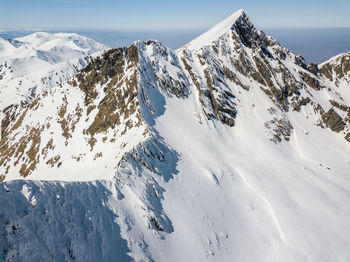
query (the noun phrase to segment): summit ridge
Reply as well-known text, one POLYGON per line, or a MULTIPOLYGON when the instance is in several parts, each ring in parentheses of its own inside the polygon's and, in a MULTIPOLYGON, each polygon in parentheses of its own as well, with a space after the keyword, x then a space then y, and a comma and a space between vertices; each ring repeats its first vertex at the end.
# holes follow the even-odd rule
POLYGON ((206 45, 210 45, 213 41, 217 40, 218 38, 231 30, 238 19, 242 17, 246 17, 246 15, 243 9, 240 9, 229 16, 201 35, 196 38, 186 45, 184 46, 190 50, 192 50, 197 49, 206 45))

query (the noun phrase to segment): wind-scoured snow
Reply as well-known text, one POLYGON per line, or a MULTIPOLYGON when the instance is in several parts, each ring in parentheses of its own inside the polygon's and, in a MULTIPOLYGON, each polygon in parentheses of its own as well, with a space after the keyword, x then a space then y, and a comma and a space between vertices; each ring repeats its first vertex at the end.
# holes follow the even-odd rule
MULTIPOLYGON (((277 41, 256 30, 244 12, 240 10, 200 37, 175 52, 157 41, 136 42, 127 48, 113 49, 91 60, 88 66, 68 81, 52 88, 47 93, 36 96, 32 103, 22 107, 12 107, 5 111, 0 146, 0 182, 0 222, 0 260, 9 261, 35 260, 70 261, 283 261, 328 261, 347 262, 350 255, 350 125, 349 67, 346 53, 320 66, 306 64, 302 57, 279 45, 277 41)), ((36 36, 30 40, 42 46, 36 36)))

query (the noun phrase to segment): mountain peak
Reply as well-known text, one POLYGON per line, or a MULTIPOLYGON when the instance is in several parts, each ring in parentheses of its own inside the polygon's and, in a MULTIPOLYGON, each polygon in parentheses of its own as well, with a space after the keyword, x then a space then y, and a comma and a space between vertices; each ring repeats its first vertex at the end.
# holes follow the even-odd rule
POLYGON ((175 52, 155 40, 133 42, 132 46, 112 49, 102 53, 91 53, 93 45, 87 50, 82 50, 85 40, 77 36, 64 34, 42 42, 31 36, 25 43, 0 41, 0 201, 0 243, 0 261, 47 261, 55 257, 67 261, 184 261, 228 261, 235 257, 237 261, 259 261, 262 254, 266 261, 324 261, 325 251, 329 261, 346 260, 350 255, 350 241, 343 236, 349 235, 350 199, 349 159, 350 151, 350 55, 343 55, 320 67, 313 65, 307 66, 303 59, 257 29, 241 9, 191 43, 193 50, 186 49, 188 45, 175 52), (313 237, 321 231, 324 236, 315 242, 313 237), (183 236, 189 239, 184 245, 183 236))
POLYGON ((192 50, 198 49, 204 46, 210 45, 212 42, 216 40, 223 35, 228 32, 232 29, 237 20, 242 17, 246 17, 244 10, 240 9, 232 14, 228 17, 220 22, 210 29, 198 37, 196 38, 186 45, 186 48, 192 50))

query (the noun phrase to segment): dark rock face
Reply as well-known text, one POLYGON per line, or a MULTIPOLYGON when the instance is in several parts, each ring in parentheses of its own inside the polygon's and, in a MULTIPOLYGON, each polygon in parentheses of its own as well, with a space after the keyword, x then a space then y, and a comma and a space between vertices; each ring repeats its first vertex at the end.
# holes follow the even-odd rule
POLYGON ((309 71, 316 76, 320 73, 320 71, 317 64, 311 63, 307 66, 308 71, 309 71))
POLYGON ((235 118, 237 113, 235 101, 235 96, 227 85, 225 78, 226 77, 232 81, 236 81, 237 84, 240 84, 234 73, 228 68, 211 56, 208 51, 202 50, 202 53, 197 55, 198 60, 205 69, 198 71, 193 68, 193 62, 186 52, 183 52, 181 57, 184 67, 193 83, 197 88, 199 95, 199 100, 204 113, 208 120, 218 120, 232 127, 235 123, 235 118))
POLYGON ((333 131, 335 132, 339 132, 343 130, 346 126, 346 124, 341 117, 337 114, 333 108, 331 108, 327 113, 323 114, 322 119, 323 121, 326 125, 328 127, 333 131))
POLYGON ((345 138, 350 144, 350 132, 348 132, 345 137, 345 138))
POLYGON ((257 42, 261 41, 257 31, 252 23, 245 13, 243 13, 241 17, 236 21, 233 27, 236 31, 242 42, 246 47, 252 48, 252 47, 257 45, 257 42))
POLYGON ((312 75, 308 73, 302 72, 300 72, 300 75, 302 79, 306 84, 312 88, 317 89, 315 90, 320 90, 326 87, 322 86, 322 85, 319 80, 312 75))
POLYGON ((127 81, 123 80, 125 71, 129 68, 136 68, 138 61, 138 51, 136 46, 132 45, 128 48, 124 48, 112 49, 103 54, 102 56, 95 59, 85 68, 77 76, 79 87, 85 94, 85 102, 87 107, 96 98, 98 93, 95 87, 98 83, 102 85, 108 83, 104 90, 105 95, 97 107, 99 111, 95 117, 94 123, 85 131, 93 137, 97 133, 104 132, 113 127, 120 124, 120 117, 122 116, 126 118, 133 114, 137 109, 137 87, 136 72, 127 81), (122 84, 126 83, 126 89, 122 89, 122 84))
POLYGON ((301 67, 306 70, 307 70, 307 65, 304 58, 300 55, 297 55, 295 58, 295 64, 299 65, 301 67))
POLYGON ((347 79, 349 82, 350 76, 350 52, 343 54, 322 65, 320 69, 321 73, 328 79, 333 82, 334 80, 337 85, 342 79, 347 79))

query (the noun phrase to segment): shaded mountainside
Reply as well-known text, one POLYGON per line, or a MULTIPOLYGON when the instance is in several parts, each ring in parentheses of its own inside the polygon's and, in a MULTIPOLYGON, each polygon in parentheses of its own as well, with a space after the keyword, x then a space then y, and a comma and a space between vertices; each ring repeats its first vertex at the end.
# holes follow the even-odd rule
POLYGON ((320 65, 306 64, 303 58, 283 47, 274 39, 257 30, 246 14, 240 10, 175 52, 156 41, 135 42, 129 47, 112 49, 88 59, 89 63, 70 79, 52 87, 45 88, 26 103, 14 104, 4 108, 1 124, 0 160, 0 197, 5 205, 0 211, 0 220, 6 221, 0 229, 4 237, 1 241, 0 258, 5 261, 18 261, 29 257, 33 260, 93 261, 100 256, 105 261, 174 261, 193 260, 224 261, 235 258, 239 261, 318 261, 326 258, 332 261, 345 261, 350 255, 350 243, 346 237, 350 232, 348 224, 350 189, 350 84, 349 54, 342 54, 320 65))
POLYGON ((117 217, 104 203, 108 203, 108 197, 114 194, 107 189, 105 184, 100 182, 82 183, 61 183, 31 182, 15 181, 10 185, 0 184, 0 198, 2 202, 1 211, 1 227, 0 231, 2 236, 0 241, 1 251, 0 257, 1 261, 19 261, 26 257, 31 261, 73 261, 77 259, 81 261, 93 260, 114 261, 118 257, 119 261, 132 261, 127 254, 128 250, 127 243, 120 235, 120 228, 115 221, 117 217), (109 245, 110 241, 114 243, 113 246, 109 245), (19 216, 12 216, 15 212, 19 216))

